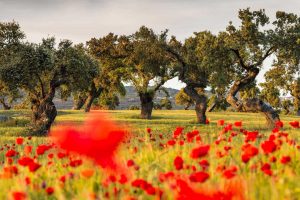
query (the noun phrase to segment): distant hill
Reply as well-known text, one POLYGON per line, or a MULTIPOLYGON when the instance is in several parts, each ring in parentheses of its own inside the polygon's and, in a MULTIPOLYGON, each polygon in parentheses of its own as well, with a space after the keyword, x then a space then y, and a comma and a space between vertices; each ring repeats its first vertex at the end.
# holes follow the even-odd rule
MULTIPOLYGON (((116 108, 119 109, 128 109, 128 107, 133 105, 140 106, 140 100, 138 95, 134 87, 132 86, 125 86, 126 91, 126 95, 124 97, 120 97, 120 105, 116 108)), ((54 104, 56 105, 57 109, 72 109, 73 105, 73 100, 74 99, 70 98, 66 101, 64 101, 57 97, 55 97, 54 100, 54 104)), ((183 106, 179 106, 175 104, 175 97, 179 90, 171 88, 165 88, 169 94, 169 98, 172 104, 173 109, 181 109, 185 108, 183 106)), ((154 101, 155 103, 159 103, 161 99, 165 98, 166 96, 165 92, 161 91, 158 91, 155 96, 154 101)), ((208 97, 211 94, 207 91, 208 97)), ((1 110, 1 106, 0 104, 0 108, 1 110)))
MULTIPOLYGON (((133 105, 140 106, 140 100, 138 95, 134 87, 132 86, 125 86, 126 92, 126 96, 124 97, 120 97, 120 104, 117 109, 126 109, 130 106, 133 105)), ((172 103, 172 107, 175 109, 181 109, 184 107, 176 106, 175 103, 175 96, 179 90, 171 88, 165 88, 169 94, 170 96, 169 98, 172 103)), ((158 91, 154 99, 154 102, 158 103, 162 99, 166 97, 166 96, 165 92, 161 91, 158 91)))
MULTIPOLYGON (((140 106, 140 100, 138 95, 134 87, 132 86, 125 86, 126 91, 126 95, 124 97, 120 97, 120 105, 116 108, 119 109, 129 109, 127 108, 133 105, 140 106)), ((54 101, 55 104, 58 109, 71 109, 73 105, 73 101, 72 98, 70 98, 66 101, 62 101, 61 99, 57 98, 55 98, 54 101)), ((166 88, 166 89, 170 96, 169 98, 172 103, 173 109, 184 109, 182 108, 184 107, 175 105, 175 96, 179 90, 171 88, 166 88)), ((166 96, 165 92, 161 91, 158 91, 154 99, 154 102, 158 103, 162 99, 166 97, 166 96)))

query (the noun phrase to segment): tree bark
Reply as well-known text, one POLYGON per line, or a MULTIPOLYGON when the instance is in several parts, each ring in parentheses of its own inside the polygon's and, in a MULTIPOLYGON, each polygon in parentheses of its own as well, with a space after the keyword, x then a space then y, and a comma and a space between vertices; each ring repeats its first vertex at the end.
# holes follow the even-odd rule
POLYGON ((84 105, 87 99, 86 97, 80 96, 79 95, 78 100, 74 100, 73 110, 80 110, 84 105))
POLYGON ((191 105, 192 104, 187 104, 184 108, 184 110, 189 110, 189 108, 191 105))
POLYGON ((151 119, 153 107, 154 106, 153 99, 153 94, 152 94, 148 92, 144 93, 139 93, 139 95, 141 103, 141 112, 140 117, 143 119, 151 119))
POLYGON ((197 119, 197 123, 206 124, 206 115, 207 103, 207 99, 205 95, 199 95, 197 91, 196 91, 194 87, 187 85, 184 89, 185 93, 187 94, 194 100, 195 104, 195 108, 197 119))
POLYGON ((247 73, 246 76, 239 80, 235 82, 234 83, 232 87, 230 89, 226 99, 228 103, 232 106, 238 111, 242 111, 246 112, 255 111, 261 112, 265 117, 267 122, 268 127, 274 127, 276 122, 280 120, 278 113, 269 105, 257 98, 253 98, 244 100, 245 101, 239 100, 237 99, 236 95, 238 91, 239 91, 246 86, 254 81, 259 72, 259 68, 254 67, 247 69, 247 73))
POLYGON ((93 102, 95 98, 98 98, 101 94, 103 90, 103 88, 101 88, 97 89, 94 83, 92 83, 91 88, 92 89, 88 92, 88 96, 85 102, 86 106, 85 107, 85 112, 89 112, 91 108, 93 102))
POLYGON ((47 99, 43 99, 41 102, 37 101, 32 101, 32 107, 31 107, 33 114, 32 118, 33 126, 32 128, 33 134, 42 135, 46 135, 50 129, 51 126, 55 119, 57 115, 57 111, 55 106, 52 100, 47 99))
POLYGON ((4 110, 10 110, 11 108, 11 106, 6 103, 5 100, 6 99, 0 99, 0 103, 2 104, 4 110))

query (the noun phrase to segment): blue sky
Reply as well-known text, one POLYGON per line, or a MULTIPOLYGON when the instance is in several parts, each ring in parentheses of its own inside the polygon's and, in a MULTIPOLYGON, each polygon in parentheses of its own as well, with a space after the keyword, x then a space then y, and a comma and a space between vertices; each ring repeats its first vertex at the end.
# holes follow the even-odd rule
MULTIPOLYGON (((287 0, 283 1, 277 0, 179 0, 0 0, 0 21, 9 21, 13 20, 18 21, 27 36, 27 40, 34 42, 38 42, 44 37, 51 36, 55 36, 60 39, 70 39, 76 43, 86 41, 93 37, 100 37, 110 32, 118 34, 129 34, 135 32, 142 24, 152 28, 158 32, 165 29, 169 29, 169 33, 175 36, 182 41, 193 33, 205 30, 209 30, 215 33, 224 30, 230 20, 238 24, 237 11, 241 8, 246 8, 257 9, 264 8, 269 16, 273 18, 276 11, 279 10, 300 14, 300 0, 287 0)), ((165 86, 179 89, 184 85, 175 79, 168 82, 165 86)), ((266 70, 273 60, 269 59, 264 64, 266 70)), ((259 74, 258 81, 263 81, 263 76, 264 70, 259 74)))

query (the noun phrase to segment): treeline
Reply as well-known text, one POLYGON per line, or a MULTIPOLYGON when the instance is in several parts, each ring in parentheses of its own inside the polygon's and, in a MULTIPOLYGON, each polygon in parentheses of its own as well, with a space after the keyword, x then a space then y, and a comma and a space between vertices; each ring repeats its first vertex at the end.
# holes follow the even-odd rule
POLYGON ((267 96, 273 92, 283 91, 293 96, 294 109, 300 116, 300 80, 299 76, 300 46, 300 19, 296 14, 278 11, 274 21, 270 21, 264 10, 251 11, 249 8, 238 11, 238 16, 241 24, 235 25, 230 21, 226 29, 216 34, 206 31, 196 32, 183 42, 178 41, 175 36, 168 37, 168 29, 156 34, 152 29, 143 26, 132 35, 117 35, 110 33, 103 37, 91 39, 84 44, 74 44, 69 40, 63 40, 57 43, 54 37, 44 39, 38 44, 26 42, 24 34, 17 22, 0 23, 0 103, 7 106, 5 100, 13 101, 19 98, 22 91, 24 101, 29 102, 33 114, 32 121, 32 133, 46 134, 57 115, 57 111, 53 102, 55 93, 59 93, 60 97, 64 99, 73 96, 76 101, 75 109, 79 109, 84 106, 86 113, 90 110, 93 101, 101 95, 106 95, 113 98, 117 94, 125 94, 123 83, 131 83, 138 93, 141 103, 141 118, 150 119, 154 105, 153 100, 155 93, 161 89, 165 82, 175 77, 186 84, 184 92, 194 103, 198 123, 206 123, 207 98, 203 89, 209 86, 220 101, 225 100, 238 111, 256 111, 264 114, 269 125, 273 126, 276 121, 281 120, 273 107, 262 99, 272 101, 272 96, 267 96), (271 69, 265 74, 266 82, 262 85, 266 92, 266 98, 258 98, 257 93, 245 98, 237 98, 237 94, 242 94, 256 87, 256 78, 263 66, 263 62, 272 55, 274 59, 271 69))

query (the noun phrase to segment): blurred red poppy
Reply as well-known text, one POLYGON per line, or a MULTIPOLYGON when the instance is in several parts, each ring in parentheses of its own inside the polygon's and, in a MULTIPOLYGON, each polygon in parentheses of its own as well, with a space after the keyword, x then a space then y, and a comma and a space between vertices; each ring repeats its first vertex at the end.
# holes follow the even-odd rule
POLYGON ((117 126, 114 121, 109 118, 107 114, 102 113, 90 115, 87 119, 84 124, 79 127, 75 127, 71 125, 67 126, 61 126, 55 129, 51 133, 55 142, 63 149, 86 156, 94 160, 98 164, 104 168, 116 169, 117 166, 115 158, 115 154, 117 149, 122 141, 124 141, 126 133, 126 130, 117 126))
POLYGON ((293 121, 288 123, 294 128, 300 128, 299 123, 299 121, 293 121))

